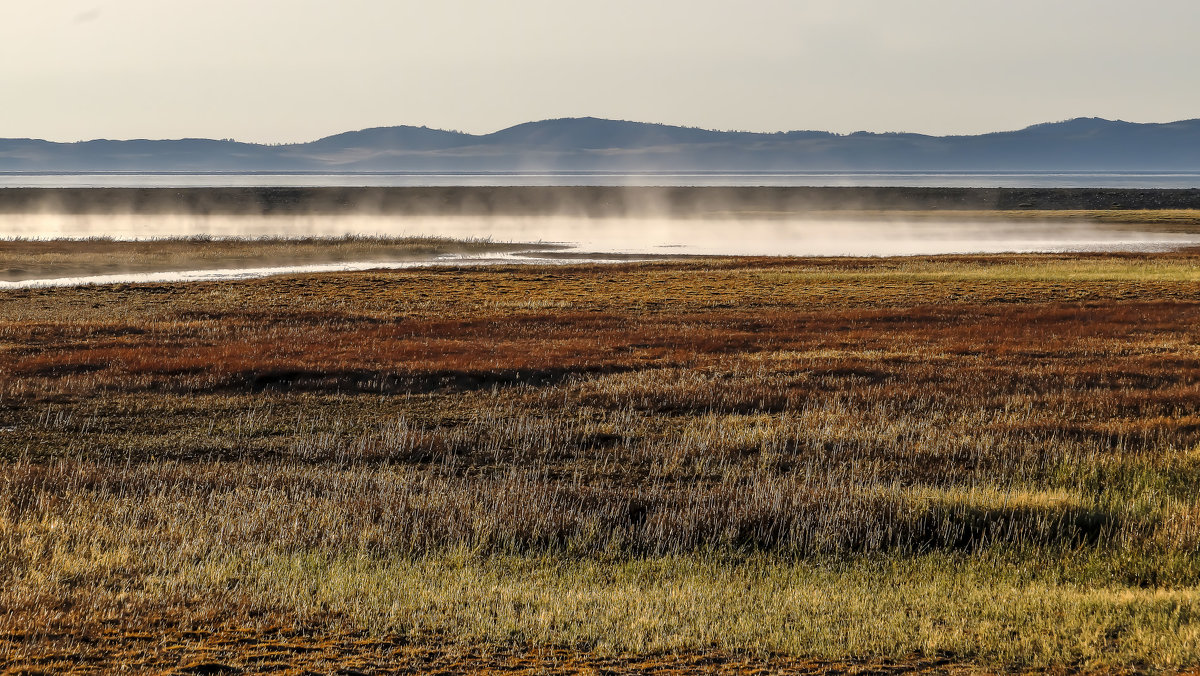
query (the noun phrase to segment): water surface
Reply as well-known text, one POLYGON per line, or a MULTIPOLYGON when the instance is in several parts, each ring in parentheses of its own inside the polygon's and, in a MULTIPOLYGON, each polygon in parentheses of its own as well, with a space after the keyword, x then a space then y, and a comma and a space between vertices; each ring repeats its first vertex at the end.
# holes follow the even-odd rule
POLYGON ((524 173, 500 172, 454 173, 148 173, 117 172, 95 173, 44 173, 0 172, 0 187, 53 187, 74 188, 97 187, 135 188, 140 187, 415 187, 466 186, 762 186, 797 187, 858 186, 881 187, 1067 188, 1200 188, 1200 172, 993 172, 678 172, 627 173, 603 172, 524 173))
POLYGON ((1109 226, 1076 221, 841 219, 805 217, 785 218, 714 218, 537 216, 531 217, 497 216, 306 215, 0 214, 0 238, 87 238, 142 239, 192 237, 336 237, 340 236, 435 237, 513 242, 564 244, 569 252, 639 254, 837 256, 868 256, 1055 251, 1147 250, 1200 244, 1196 234, 1151 231, 1129 226, 1109 226))
POLYGON ((370 260, 312 265, 293 265, 94 276, 1 283, 0 288, 90 283, 221 280, 289 273, 412 267, 427 265, 472 265, 514 263, 570 263, 588 259, 598 262, 664 255, 715 256, 894 256, 951 254, 1114 251, 1158 251, 1200 244, 1200 234, 1155 231, 1147 228, 1103 225, 1077 221, 1051 222, 1004 220, 844 220, 813 218, 677 218, 661 217, 591 218, 572 216, 511 217, 461 216, 418 217, 398 215, 164 215, 142 214, 81 215, 55 214, 0 214, 0 238, 80 239, 102 237, 127 240, 188 237, 236 238, 373 236, 424 237, 562 245, 558 250, 495 254, 439 256, 421 260, 370 260))

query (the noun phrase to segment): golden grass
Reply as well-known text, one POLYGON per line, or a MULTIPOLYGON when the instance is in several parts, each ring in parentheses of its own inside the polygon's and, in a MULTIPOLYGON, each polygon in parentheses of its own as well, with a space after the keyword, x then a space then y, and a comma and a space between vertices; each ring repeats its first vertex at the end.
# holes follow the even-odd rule
MULTIPOLYGON (((244 559, 209 559, 116 575, 111 572, 144 560, 133 551, 99 557, 63 552, 49 564, 64 575, 58 603, 89 605, 95 626, 116 625, 131 633, 145 627, 131 618, 133 612, 153 613, 167 600, 185 609, 174 618, 183 632, 212 628, 214 617, 237 626, 270 627, 281 609, 301 626, 320 626, 333 633, 369 627, 373 636, 399 635, 415 643, 452 641, 463 645, 564 645, 595 656, 746 652, 765 658, 771 655, 801 655, 820 660, 856 659, 910 661, 947 655, 960 662, 1037 669, 1052 667, 1094 671, 1184 668, 1200 660, 1200 592, 1076 584, 1015 574, 1010 563, 929 556, 856 565, 791 563, 759 558, 729 562, 680 557, 614 562, 517 557, 479 558, 463 552, 415 559, 336 557, 299 553, 244 559)), ((44 603, 45 581, 16 579, 9 594, 44 603)), ((50 609, 30 616, 49 633, 62 619, 50 609)))

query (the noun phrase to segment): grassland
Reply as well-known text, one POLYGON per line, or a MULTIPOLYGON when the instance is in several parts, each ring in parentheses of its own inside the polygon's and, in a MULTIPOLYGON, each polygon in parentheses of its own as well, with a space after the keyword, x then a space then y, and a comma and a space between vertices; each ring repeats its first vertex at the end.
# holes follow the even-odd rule
POLYGON ((807 671, 1184 671, 1200 667, 1200 252, 1153 254, 1033 255, 874 259, 730 259, 632 264, 437 269, 280 277, 234 282, 11 290, 0 298, 0 666, 28 670, 279 671, 358 669, 686 672, 807 671))

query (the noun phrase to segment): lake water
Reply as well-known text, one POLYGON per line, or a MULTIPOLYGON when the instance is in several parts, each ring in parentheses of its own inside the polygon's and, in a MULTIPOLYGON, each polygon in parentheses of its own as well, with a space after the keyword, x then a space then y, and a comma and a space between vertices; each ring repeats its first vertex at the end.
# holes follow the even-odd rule
POLYGON ((1200 188, 1200 172, 1134 173, 1090 172, 1086 173, 878 172, 840 172, 650 173, 364 173, 338 174, 288 173, 156 173, 152 174, 114 172, 110 173, 0 173, 0 187, 319 187, 539 186, 782 186, 787 187, 862 186, 1063 188, 1200 188))
POLYGON ((274 275, 441 266, 600 263, 683 255, 805 256, 890 256, 974 253, 1082 252, 1093 251, 1159 251, 1200 244, 1200 234, 1158 232, 1077 222, 800 220, 617 218, 586 219, 563 217, 519 218, 450 217, 414 218, 375 216, 171 216, 25 216, 15 232, 13 216, 0 215, 0 237, 9 237, 37 226, 46 237, 85 237, 100 234, 126 239, 192 236, 243 237, 375 235, 447 237, 457 239, 485 239, 497 242, 558 243, 561 249, 496 253, 439 255, 420 260, 374 260, 319 264, 115 274, 0 282, 0 289, 151 282, 226 281, 274 275))
POLYGON ((1200 245, 1200 235, 1101 225, 1078 221, 1051 222, 1006 220, 983 221, 948 219, 842 219, 811 217, 781 218, 713 218, 536 216, 532 217, 494 216, 304 215, 0 214, 0 238, 83 238, 144 239, 204 236, 226 238, 378 236, 393 237, 434 237, 526 243, 557 243, 570 253, 789 256, 867 256, 1054 251, 1147 250, 1200 245))
POLYGON ((558 251, 435 257, 419 261, 368 260, 329 264, 216 270, 193 270, 0 282, 0 289, 83 284, 225 280, 281 274, 447 265, 603 262, 605 254, 629 256, 700 255, 795 256, 883 256, 976 253, 1098 251, 1153 251, 1200 245, 1200 235, 1154 231, 1077 222, 918 220, 753 219, 689 218, 474 217, 458 216, 424 217, 374 215, 273 215, 269 216, 0 214, 0 238, 86 238, 143 239, 206 236, 220 238, 377 236, 479 239, 497 242, 556 243, 564 247, 558 251))
MULTIPOLYGON (((421 261, 360 261, 314 266, 285 266, 231 270, 190 270, 83 278, 0 282, 0 288, 65 284, 235 279, 287 273, 410 267, 417 265, 475 265, 505 263, 572 263, 584 258, 602 261, 604 255, 883 256, 1024 252, 1155 251, 1200 245, 1200 234, 1101 225, 1077 221, 1051 222, 1006 220, 984 221, 941 219, 843 219, 802 216, 791 218, 672 218, 658 217, 590 218, 571 216, 424 216, 343 214, 322 215, 70 214, 0 214, 0 238, 83 238, 144 239, 206 236, 220 238, 377 236, 396 237, 436 237, 508 242, 561 244, 563 256, 547 253, 439 257, 421 261)), ((340 185, 411 185, 468 184, 462 175, 360 175, 335 177, 311 175, 107 175, 5 176, 13 182, 39 180, 44 185, 284 185, 282 178, 294 181, 289 185, 340 185)), ((866 186, 888 178, 898 185, 914 185, 918 177, 938 186, 952 182, 944 175, 918 174, 728 175, 655 175, 660 185, 686 185, 689 176, 712 185, 736 185, 739 179, 755 185, 832 185, 834 180, 855 180, 866 186)), ((1068 175, 988 175, 953 175, 965 185, 992 185, 1001 178, 1023 186, 1035 178, 1045 185, 1068 183, 1068 175)), ((480 185, 508 185, 518 177, 532 184, 562 184, 563 175, 476 175, 480 185)), ((1141 179, 1163 188, 1166 179, 1125 174, 1104 176, 1114 184, 1141 179)), ((598 184, 592 178, 624 179, 628 176, 571 175, 580 184, 598 184)), ((1200 183, 1198 176, 1191 176, 1188 183, 1180 178, 1181 188, 1200 183)), ((1090 186, 1100 181, 1099 175, 1089 175, 1090 186)))

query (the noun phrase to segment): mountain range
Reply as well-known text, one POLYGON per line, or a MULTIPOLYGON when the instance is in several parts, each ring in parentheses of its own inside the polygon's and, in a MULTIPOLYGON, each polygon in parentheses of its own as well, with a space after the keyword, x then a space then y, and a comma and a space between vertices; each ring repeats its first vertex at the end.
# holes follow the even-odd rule
POLYGON ((1088 117, 1035 125, 1020 130, 973 135, 949 136, 897 133, 797 131, 766 133, 728 131, 584 117, 529 122, 484 135, 410 126, 380 127, 338 134, 307 143, 271 145, 193 138, 173 140, 96 140, 67 143, 30 139, 0 139, 0 171, 11 172, 455 172, 836 171, 1200 171, 1200 119, 1163 123, 1137 123, 1088 117))

